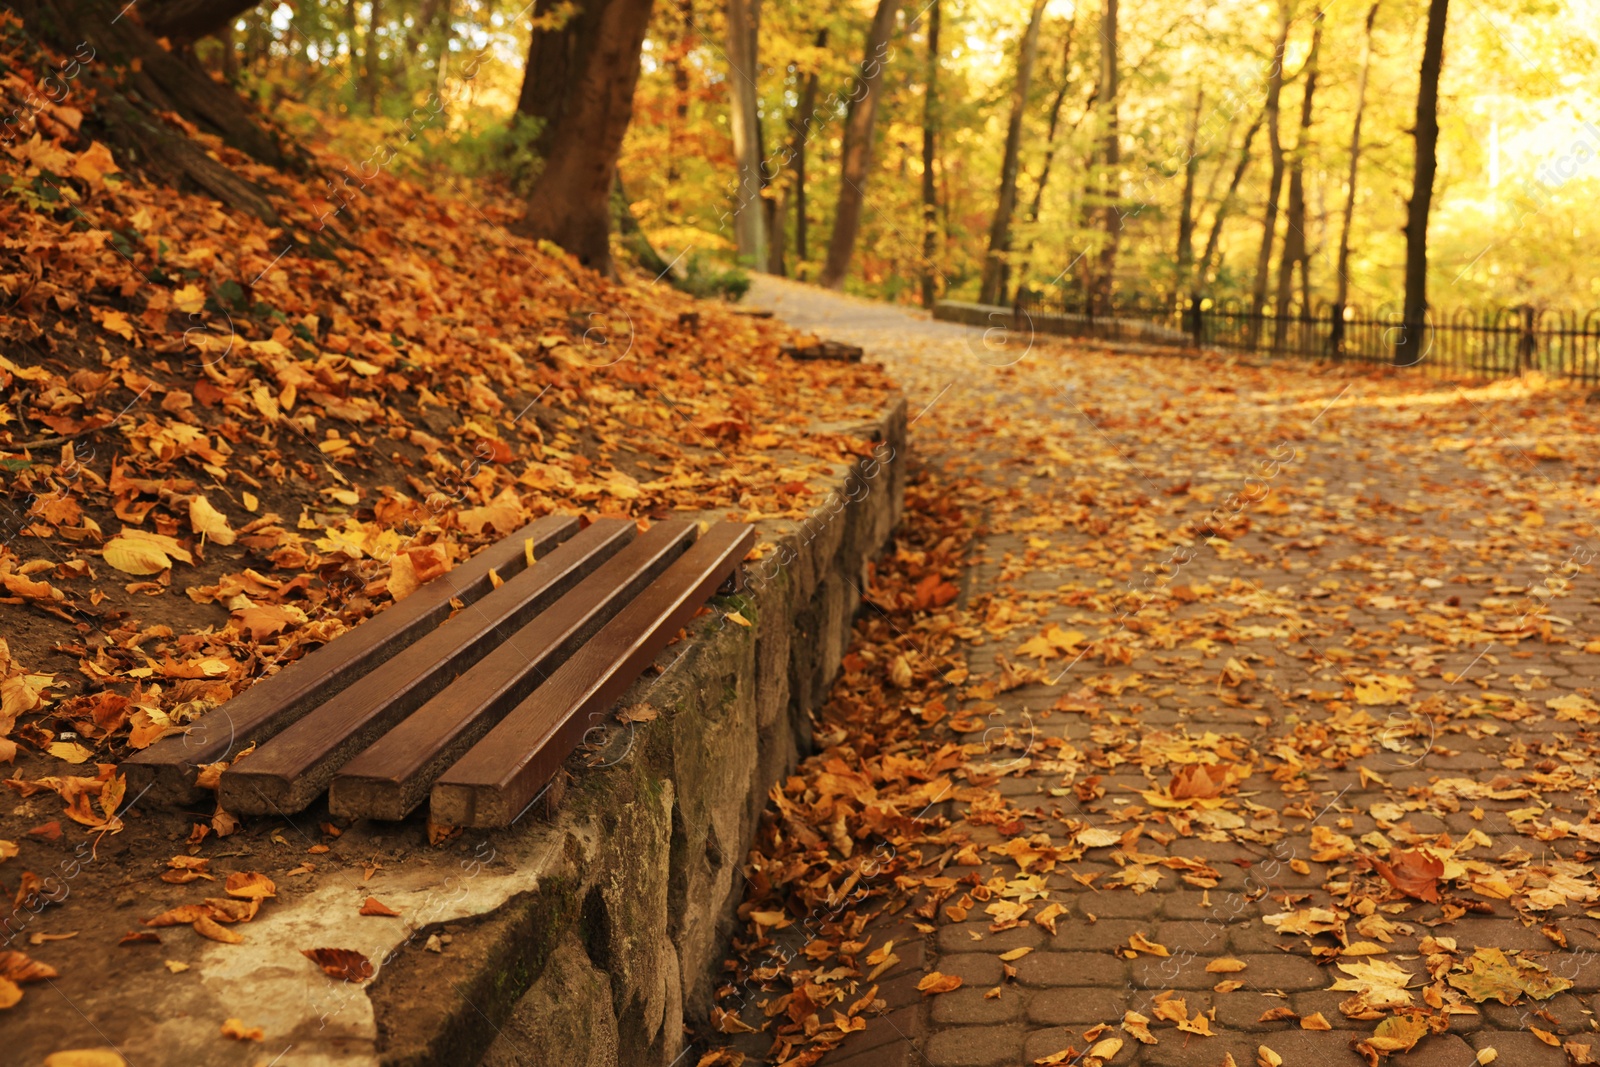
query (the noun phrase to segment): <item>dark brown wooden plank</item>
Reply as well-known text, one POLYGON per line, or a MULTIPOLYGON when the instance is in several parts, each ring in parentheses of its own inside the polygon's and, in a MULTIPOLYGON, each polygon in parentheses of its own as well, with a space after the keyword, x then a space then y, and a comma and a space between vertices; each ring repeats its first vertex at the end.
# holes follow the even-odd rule
POLYGON ((754 528, 743 524, 718 523, 663 575, 646 589, 443 775, 431 790, 431 814, 434 821, 457 826, 493 827, 510 825, 536 796, 585 734, 610 708, 736 567, 755 541, 754 528))
POLYGON ((374 669, 439 625, 452 612, 452 599, 471 605, 493 589, 489 571, 508 581, 524 570, 530 541, 534 556, 542 557, 579 531, 578 518, 561 515, 544 517, 492 545, 332 641, 313 650, 202 717, 183 734, 166 737, 122 763, 132 795, 146 793, 171 804, 190 800, 198 766, 218 762, 251 744, 263 742, 374 669))
POLYGON ((632 539, 637 529, 631 522, 601 519, 412 645, 383 670, 369 674, 301 718, 223 773, 218 798, 226 811, 251 814, 290 813, 301 810, 321 794, 337 769, 550 605, 632 539))
POLYGON ((510 638, 341 769, 328 787, 331 813, 345 818, 403 819, 426 799, 433 781, 541 683, 688 549, 690 541, 660 524, 638 538, 510 638))

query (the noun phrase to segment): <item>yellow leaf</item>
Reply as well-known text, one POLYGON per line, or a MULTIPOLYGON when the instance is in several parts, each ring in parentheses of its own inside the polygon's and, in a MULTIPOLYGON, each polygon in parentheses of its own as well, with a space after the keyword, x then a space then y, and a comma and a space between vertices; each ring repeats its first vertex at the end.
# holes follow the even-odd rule
POLYGON ((752 623, 738 611, 728 612, 726 617, 731 621, 739 625, 746 627, 752 626, 752 623))
POLYGON ((186 314, 198 313, 204 306, 207 294, 197 285, 189 284, 175 291, 172 295, 172 302, 175 309, 186 314))
POLYGON ((204 495, 195 495, 190 502, 190 518, 191 526, 195 533, 205 536, 208 540, 224 546, 233 544, 236 536, 226 517, 212 506, 204 495))
POLYGON ((103 186, 105 174, 116 172, 120 170, 109 149, 103 144, 97 141, 92 143, 88 149, 74 157, 72 166, 75 175, 87 181, 94 186, 103 186))
POLYGON ((127 1061, 119 1054, 111 1049, 89 1049, 67 1050, 51 1054, 44 1059, 43 1067, 127 1067, 127 1061))
POLYGON ((962 985, 962 980, 959 976, 947 975, 934 971, 925 976, 918 984, 917 988, 926 996, 936 995, 953 991, 962 985))
POLYGON ((1212 960, 1207 965, 1205 969, 1208 973, 1234 973, 1244 970, 1247 966, 1244 961, 1234 958, 1225 957, 1212 960))
POLYGON ((1034 950, 1030 947, 1024 946, 1000 954, 999 958, 1004 961, 1010 962, 1022 958, 1034 950))
POLYGON ((97 310, 96 315, 101 327, 107 331, 120 336, 125 340, 130 341, 134 340, 134 328, 125 314, 119 311, 107 309, 97 310))
POLYGON ((125 573, 135 575, 147 575, 156 574, 171 568, 172 562, 161 548, 148 540, 123 535, 116 537, 107 542, 102 550, 103 557, 108 564, 125 573))
POLYGON ((49 745, 48 750, 50 754, 71 764, 80 764, 85 762, 93 755, 92 751, 74 742, 56 742, 49 745))

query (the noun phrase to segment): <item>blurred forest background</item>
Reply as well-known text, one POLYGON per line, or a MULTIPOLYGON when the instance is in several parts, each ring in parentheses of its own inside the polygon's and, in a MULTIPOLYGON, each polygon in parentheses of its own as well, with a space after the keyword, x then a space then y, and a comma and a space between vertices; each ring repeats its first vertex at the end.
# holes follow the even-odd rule
MULTIPOLYGON (((943 297, 1009 301, 1017 288, 1154 303, 1195 295, 1286 307, 1346 301, 1370 307, 1398 305, 1405 288, 1407 208, 1413 197, 1416 127, 1430 4, 1421 0, 1349 0, 1328 5, 1161 0, 1136 4, 1063 0, 947 0, 816 5, 782 0, 633 0, 645 27, 637 88, 617 170, 624 231, 636 221, 658 260, 707 290, 740 288, 738 270, 767 270, 904 302, 943 297), (839 215, 858 217, 856 239, 840 252, 839 215)), ((1429 301, 1436 305, 1589 306, 1599 294, 1593 203, 1600 188, 1600 4, 1593 0, 1459 0, 1450 11, 1438 92, 1438 164, 1429 223, 1429 301)), ((441 184, 460 174, 531 191, 551 145, 523 80, 536 30, 553 39, 578 16, 578 4, 540 0, 530 8, 494 0, 298 0, 254 7, 193 46, 199 61, 307 137, 328 136, 354 161, 402 129, 414 146, 393 163, 441 184)))

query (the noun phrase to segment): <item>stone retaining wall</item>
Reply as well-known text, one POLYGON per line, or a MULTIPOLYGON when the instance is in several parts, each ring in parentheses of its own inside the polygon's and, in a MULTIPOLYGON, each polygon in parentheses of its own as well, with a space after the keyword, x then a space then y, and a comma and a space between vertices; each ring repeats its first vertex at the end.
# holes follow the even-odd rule
POLYGON ((847 645, 865 565, 887 542, 901 511, 906 474, 906 417, 900 400, 879 423, 859 430, 874 452, 836 475, 834 490, 804 522, 762 522, 759 532, 777 548, 747 568, 747 591, 692 627, 689 639, 670 648, 622 702, 642 722, 609 725, 588 752, 568 761, 574 777, 552 814, 536 809, 511 830, 454 843, 463 897, 485 897, 491 908, 451 907, 458 918, 419 929, 388 961, 369 991, 381 1063, 562 1067, 668 1067, 682 1052, 684 1022, 704 1023, 743 887, 739 866, 769 791, 810 747, 810 712, 823 700, 847 645), (735 608, 750 626, 726 619, 735 608))

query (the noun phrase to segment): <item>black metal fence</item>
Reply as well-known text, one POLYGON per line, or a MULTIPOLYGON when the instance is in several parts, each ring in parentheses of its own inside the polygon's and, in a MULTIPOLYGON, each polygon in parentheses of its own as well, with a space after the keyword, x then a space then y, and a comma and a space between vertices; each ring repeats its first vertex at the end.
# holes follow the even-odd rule
POLYGON ((1414 348, 1408 343, 1398 306, 1371 311, 1354 305, 1316 307, 1308 314, 1252 313, 1247 306, 1206 301, 1166 305, 1115 304, 1101 313, 1063 298, 1022 292, 1012 310, 1041 333, 1335 360, 1389 366, 1406 366, 1444 376, 1509 377, 1533 370, 1586 382, 1600 382, 1600 309, 1582 313, 1525 306, 1485 310, 1463 308, 1447 313, 1430 312, 1414 348))

